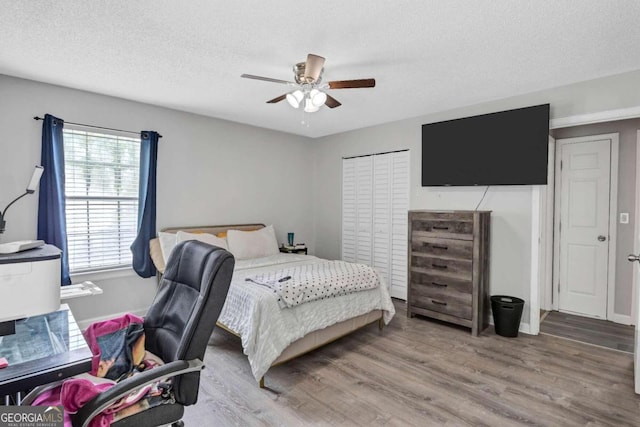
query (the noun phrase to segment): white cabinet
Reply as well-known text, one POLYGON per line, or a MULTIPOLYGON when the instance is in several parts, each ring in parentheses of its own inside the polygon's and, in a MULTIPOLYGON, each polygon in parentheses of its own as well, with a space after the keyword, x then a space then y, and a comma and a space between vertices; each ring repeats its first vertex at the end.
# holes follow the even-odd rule
POLYGON ((407 299, 407 219, 409 204, 409 151, 396 152, 343 159, 342 226, 342 258, 346 261, 362 263, 375 267, 382 275, 390 286, 392 297, 407 299))

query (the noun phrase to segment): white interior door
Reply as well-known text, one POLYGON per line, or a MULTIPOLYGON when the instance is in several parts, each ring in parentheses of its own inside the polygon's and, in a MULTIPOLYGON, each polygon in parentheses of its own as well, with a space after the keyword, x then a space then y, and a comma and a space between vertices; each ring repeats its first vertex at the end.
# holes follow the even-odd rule
POLYGON ((628 259, 635 264, 633 272, 633 289, 634 299, 632 307, 632 314, 635 325, 635 355, 634 359, 635 371, 635 392, 640 395, 640 129, 637 133, 636 156, 636 215, 635 228, 634 253, 629 255, 628 259))
POLYGON ((560 217, 559 232, 560 236, 559 259, 559 310, 603 319, 607 319, 607 312, 610 204, 611 164, 611 140, 594 138, 590 140, 584 138, 563 140, 559 141, 560 173, 560 217))
MULTIPOLYGON (((634 352, 635 378, 635 392, 640 395, 640 291, 638 293, 640 277, 640 236, 636 232, 635 247, 635 254, 629 254, 629 261, 635 262, 634 273, 635 299, 634 303, 636 312, 635 320, 635 348, 634 352)), ((640 186, 640 173, 636 173, 638 177, 637 181, 637 185, 640 186)), ((640 167, 640 162, 639 160, 636 167, 640 167)), ((637 213, 637 218, 640 218, 640 213, 637 213)))

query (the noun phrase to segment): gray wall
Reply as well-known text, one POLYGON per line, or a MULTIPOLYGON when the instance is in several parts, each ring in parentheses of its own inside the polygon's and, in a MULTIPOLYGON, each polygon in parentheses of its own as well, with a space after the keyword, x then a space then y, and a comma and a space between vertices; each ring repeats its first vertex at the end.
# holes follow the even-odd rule
MULTIPOLYGON (((485 188, 424 188, 420 186, 421 157, 420 126, 424 123, 549 102, 553 119, 640 105, 640 91, 628 89, 640 87, 640 71, 391 123, 314 140, 110 97, 0 75, 0 125, 5 136, 0 140, 0 206, 23 191, 34 164, 39 163, 41 123, 32 119, 33 115, 54 114, 66 120, 131 130, 155 129, 165 136, 160 143, 158 181, 158 227, 246 222, 273 223, 282 242, 287 231, 296 232, 296 240, 306 242, 317 255, 329 258, 340 258, 341 202, 341 157, 346 156, 409 148, 411 158, 411 209, 474 209, 485 188)), ((480 209, 493 210, 492 229, 491 293, 503 293, 529 299, 530 288, 531 216, 531 186, 491 187, 480 209)), ((96 279, 105 292, 102 296, 77 299, 70 304, 80 320, 104 317, 126 311, 145 311, 155 291, 155 280, 143 280, 126 271, 121 277, 96 279)), ((30 196, 14 205, 8 215, 7 232, 0 238, 2 242, 36 237, 37 197, 30 196)), ((528 303, 522 321, 528 321, 528 303)), ((621 159, 632 159, 621 152, 621 159)))
MULTIPOLYGON (((0 140, 0 203, 2 209, 13 198, 24 191, 35 164, 40 164, 41 122, 34 121, 32 116, 50 113, 68 121, 129 130, 156 130, 163 135, 159 145, 158 165, 157 227, 258 222, 274 224, 279 241, 285 241, 287 231, 296 232, 296 240, 306 242, 313 253, 314 244, 310 171, 313 166, 313 147, 310 140, 296 136, 115 98, 0 75, 0 126, 3 136, 0 140)), ((144 312, 155 293, 155 279, 141 279, 131 272, 112 275, 89 276, 105 290, 102 296, 79 298, 70 302, 76 317, 81 320, 105 317, 127 311, 144 312)), ((0 242, 36 238, 37 195, 23 198, 11 208, 7 215, 7 230, 0 238, 0 242)))
POLYGON ((616 265, 615 302, 614 312, 630 316, 632 300, 632 277, 634 265, 626 260, 628 254, 633 253, 634 243, 633 233, 635 224, 636 157, 637 131, 640 127, 640 119, 633 119, 559 129, 553 130, 552 135, 557 139, 578 137, 619 132, 618 200, 617 205, 618 212, 617 225, 616 265), (622 211, 629 213, 629 224, 619 224, 619 215, 622 211))
MULTIPOLYGON (((421 186, 421 125, 426 123, 550 102, 552 119, 604 111, 640 106, 640 91, 628 89, 640 87, 640 71, 624 74, 476 105, 321 138, 316 142, 314 199, 316 248, 318 256, 330 258, 340 258, 341 235, 341 157, 410 148, 411 164, 411 209, 474 209, 485 188, 464 187, 446 188, 421 186)), ((528 322, 529 312, 531 261, 531 206, 532 186, 501 186, 491 188, 480 208, 492 211, 491 271, 490 294, 506 294, 523 298, 527 301, 523 315, 523 324, 528 322)), ((628 308, 617 304, 623 314, 629 314, 628 308)))

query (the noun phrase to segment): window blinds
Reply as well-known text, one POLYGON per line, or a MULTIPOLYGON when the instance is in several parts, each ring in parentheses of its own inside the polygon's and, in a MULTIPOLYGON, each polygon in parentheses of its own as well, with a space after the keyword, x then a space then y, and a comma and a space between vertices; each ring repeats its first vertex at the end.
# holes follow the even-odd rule
POLYGON ((66 217, 70 272, 79 272, 105 269, 132 265, 132 257, 129 247, 135 238, 137 230, 139 166, 140 140, 136 138, 89 132, 73 129, 64 129, 66 217))

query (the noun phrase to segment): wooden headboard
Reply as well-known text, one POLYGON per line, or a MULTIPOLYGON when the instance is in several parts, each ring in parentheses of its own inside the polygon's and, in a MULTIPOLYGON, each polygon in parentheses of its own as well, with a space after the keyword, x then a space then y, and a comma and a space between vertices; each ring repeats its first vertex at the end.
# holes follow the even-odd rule
MULTIPOLYGON (((182 231, 192 233, 206 233, 215 235, 229 230, 252 231, 266 227, 264 224, 234 224, 232 225, 220 225, 198 226, 168 227, 161 230, 162 232, 175 233, 182 231)), ((158 238, 155 238, 150 241, 150 255, 155 266, 159 273, 164 273, 165 268, 165 264, 158 238)))
POLYGON ((176 227, 171 227, 165 228, 160 231, 165 232, 177 233, 178 231, 182 231, 192 233, 205 233, 217 235, 219 233, 224 232, 229 230, 252 231, 266 227, 264 224, 236 224, 234 225, 222 225, 200 226, 176 227))

